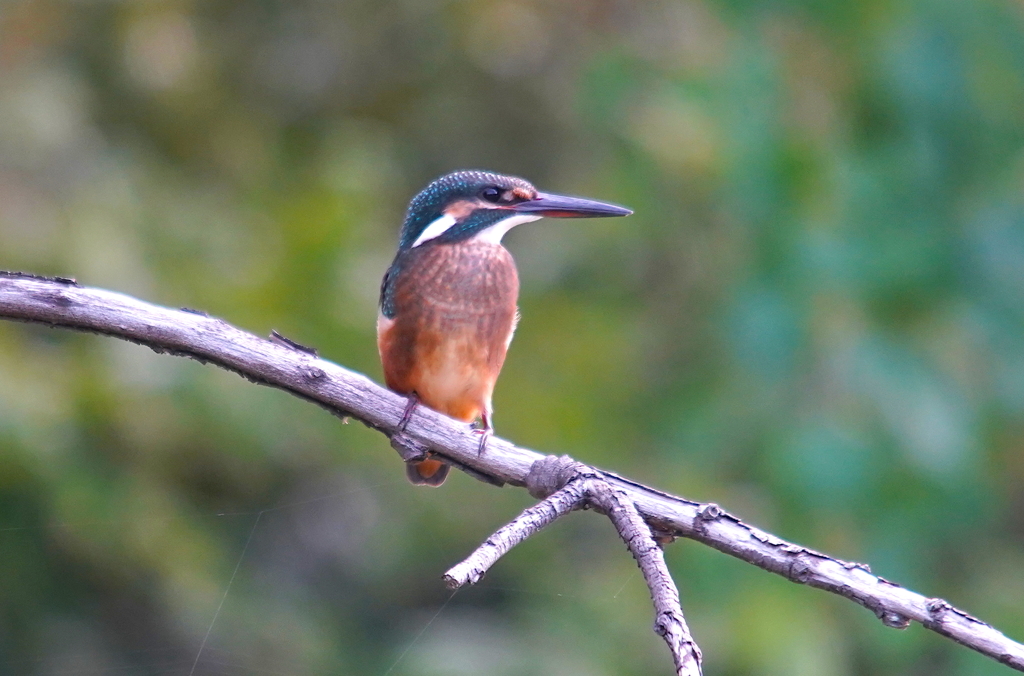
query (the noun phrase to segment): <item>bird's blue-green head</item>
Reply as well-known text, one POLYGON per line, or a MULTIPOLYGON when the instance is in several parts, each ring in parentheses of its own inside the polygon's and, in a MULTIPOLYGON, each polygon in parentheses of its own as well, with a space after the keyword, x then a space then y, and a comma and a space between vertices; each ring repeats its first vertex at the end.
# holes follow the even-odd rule
POLYGON ((597 217, 630 215, 631 210, 612 204, 587 199, 539 192, 528 182, 521 178, 482 171, 466 170, 448 174, 433 181, 411 201, 402 230, 399 249, 406 250, 428 243, 449 243, 476 238, 499 244, 503 235, 513 226, 547 217, 597 217))

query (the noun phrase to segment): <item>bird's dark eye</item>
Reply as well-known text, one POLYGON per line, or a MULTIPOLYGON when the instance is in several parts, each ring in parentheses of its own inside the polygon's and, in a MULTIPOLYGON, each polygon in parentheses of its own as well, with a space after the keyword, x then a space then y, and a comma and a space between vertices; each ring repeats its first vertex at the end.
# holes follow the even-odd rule
POLYGON ((482 192, 482 197, 489 202, 496 203, 500 201, 502 196, 502 191, 494 187, 485 188, 482 192))

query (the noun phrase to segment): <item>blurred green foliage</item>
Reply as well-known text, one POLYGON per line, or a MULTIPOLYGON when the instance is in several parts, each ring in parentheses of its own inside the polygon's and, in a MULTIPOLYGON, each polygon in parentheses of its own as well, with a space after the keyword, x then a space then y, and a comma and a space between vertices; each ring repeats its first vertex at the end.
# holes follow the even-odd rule
MULTIPOLYGON (((172 306, 201 308, 259 334, 275 328, 340 363, 379 378, 373 331, 377 286, 392 254, 406 201, 431 178, 452 169, 476 167, 521 174, 545 189, 620 201, 637 211, 628 220, 550 222, 519 228, 506 239, 522 270, 524 316, 495 397, 499 433, 539 450, 564 452, 695 499, 715 501, 753 523, 954 603, 1024 640, 1024 6, 1010 0, 809 0, 497 1, 153 0, 148 2, 7 0, 0 5, 0 268, 63 275, 172 306)), ((439 575, 530 501, 522 491, 493 489, 459 474, 438 491, 411 488, 385 438, 235 376, 108 339, 0 322, 0 674, 187 674, 219 608, 195 674, 668 674, 669 656, 651 630, 651 609, 640 575, 602 518, 573 516, 511 553, 481 585, 448 598, 439 575)), ((667 551, 709 674, 996 674, 1005 668, 917 627, 898 633, 847 601, 794 585, 693 543, 679 542, 667 551)))

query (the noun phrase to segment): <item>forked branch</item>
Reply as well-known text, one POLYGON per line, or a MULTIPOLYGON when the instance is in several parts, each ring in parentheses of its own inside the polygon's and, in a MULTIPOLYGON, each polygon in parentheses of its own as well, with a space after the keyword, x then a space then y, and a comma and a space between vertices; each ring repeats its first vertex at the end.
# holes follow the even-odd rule
MULTIPOLYGON (((80 287, 71 280, 39 278, 15 273, 0 273, 0 317, 107 335, 142 344, 158 352, 190 357, 228 369, 254 382, 275 387, 311 401, 338 415, 353 417, 391 437, 405 408, 405 399, 348 370, 289 345, 260 338, 204 314, 159 307, 118 293, 80 287)), ((829 591, 869 608, 888 626, 903 628, 913 621, 1019 671, 1024 671, 1024 647, 985 623, 939 599, 927 598, 872 574, 866 565, 846 562, 788 542, 746 524, 712 504, 703 504, 671 495, 601 470, 595 470, 603 480, 626 496, 653 531, 690 538, 793 581, 829 591)), ((479 438, 466 426, 422 407, 403 432, 408 439, 479 476, 524 487, 533 464, 544 456, 498 438, 489 439, 486 454, 478 455, 479 438)))
POLYGON ((450 588, 458 588, 467 583, 475 584, 504 553, 558 518, 582 506, 591 506, 607 515, 639 565, 652 596, 656 616, 654 629, 666 642, 673 656, 677 676, 701 676, 702 655, 690 633, 682 611, 678 591, 665 562, 663 553, 649 526, 623 491, 612 487, 597 470, 564 456, 549 456, 536 462, 527 479, 527 487, 532 495, 544 498, 486 540, 471 556, 448 571, 444 578, 450 588), (562 486, 548 495, 555 485, 562 486))
POLYGON ((452 589, 479 582, 494 563, 507 552, 560 517, 582 506, 586 502, 587 495, 583 482, 572 482, 535 505, 528 508, 514 520, 494 533, 466 559, 450 569, 443 578, 447 586, 452 589))

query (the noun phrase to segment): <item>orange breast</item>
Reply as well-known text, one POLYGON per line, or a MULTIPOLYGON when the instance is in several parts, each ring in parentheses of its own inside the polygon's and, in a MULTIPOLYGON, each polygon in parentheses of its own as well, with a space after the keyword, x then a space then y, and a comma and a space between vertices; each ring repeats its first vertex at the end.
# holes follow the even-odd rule
POLYGON ((500 245, 477 242, 426 244, 401 254, 406 257, 393 281, 394 319, 380 316, 378 320, 378 344, 388 388, 403 394, 416 393, 424 404, 447 415, 468 422, 491 410, 491 397, 515 325, 517 313, 518 278, 512 256, 500 245))

